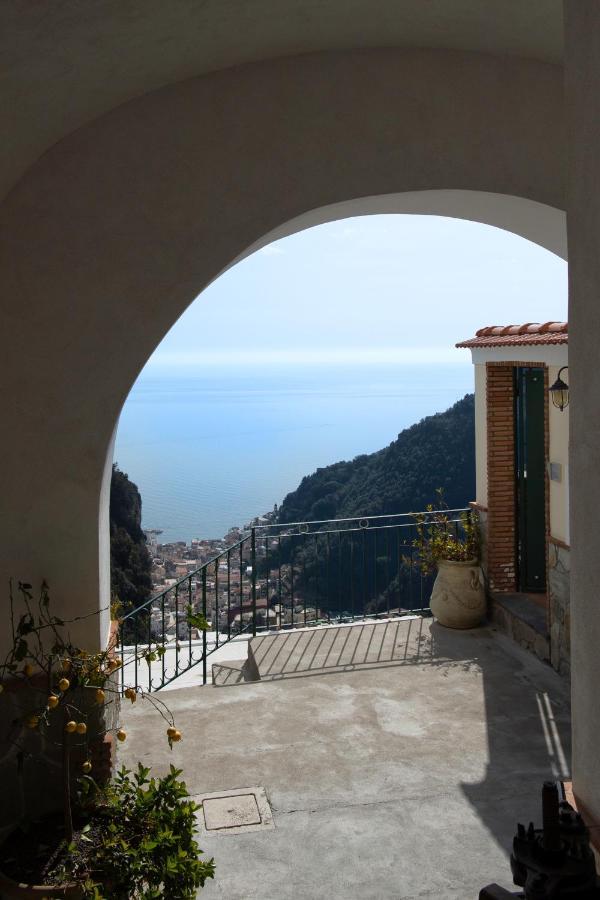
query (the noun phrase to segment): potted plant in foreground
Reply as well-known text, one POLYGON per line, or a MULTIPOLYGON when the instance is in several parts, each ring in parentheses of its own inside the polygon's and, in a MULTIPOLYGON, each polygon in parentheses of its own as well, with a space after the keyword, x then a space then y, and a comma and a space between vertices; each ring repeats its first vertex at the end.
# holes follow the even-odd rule
MULTIPOLYGON (((7 725, 8 733, 0 736, 0 755, 3 779, 8 779, 13 796, 23 797, 24 817, 0 847, 0 896, 8 898, 74 897, 98 900, 139 898, 193 900, 199 887, 214 873, 213 860, 204 861, 194 838, 197 805, 190 799, 180 771, 172 766, 164 778, 151 778, 149 769, 139 764, 135 773, 123 768, 111 779, 98 777, 94 752, 110 734, 120 743, 128 737, 118 721, 120 705, 116 673, 121 664, 112 647, 93 654, 73 645, 67 632, 68 623, 51 614, 48 588, 44 582, 35 601, 29 584, 18 583, 19 604, 11 591, 12 646, 4 663, 0 665, 0 721, 7 725), (43 800, 46 793, 53 800, 45 805, 59 811, 37 818, 29 814, 31 801, 43 800), (35 783, 28 789, 27 777, 35 783)), ((123 692, 132 703, 144 695, 163 718, 170 747, 182 738, 167 707, 156 697, 130 687, 123 692)), ((157 651, 148 646, 138 655, 148 661, 157 651)))
POLYGON ((479 562, 479 541, 477 517, 474 513, 462 512, 458 521, 450 518, 441 488, 438 493, 438 506, 428 505, 426 513, 415 515, 417 538, 412 542, 418 551, 420 569, 427 575, 437 570, 430 602, 431 611, 439 623, 447 627, 463 629, 476 627, 482 623, 486 612, 485 592, 479 562))

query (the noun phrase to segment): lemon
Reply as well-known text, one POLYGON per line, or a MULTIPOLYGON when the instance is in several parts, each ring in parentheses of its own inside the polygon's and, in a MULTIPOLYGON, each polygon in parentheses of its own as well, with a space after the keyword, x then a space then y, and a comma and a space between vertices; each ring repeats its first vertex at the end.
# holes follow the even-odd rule
POLYGON ((61 692, 65 692, 69 689, 70 685, 70 681, 66 678, 62 677, 59 682, 58 686, 61 692))
POLYGON ((54 695, 50 695, 47 700, 47 704, 50 709, 54 708, 58 705, 59 701, 58 697, 54 695))
POLYGON ((173 736, 177 733, 177 729, 174 727, 169 727, 167 730, 167 734, 169 738, 173 738, 173 736))
POLYGON ((177 730, 176 730, 174 734, 172 735, 171 739, 173 742, 177 742, 181 741, 182 737, 181 731, 177 730))
POLYGON ((77 728, 77 723, 72 720, 67 722, 65 726, 65 730, 69 733, 71 733, 75 732, 77 728))
POLYGON ((126 740, 127 735, 124 729, 119 729, 116 735, 118 740, 122 742, 126 740))
POLYGON ((97 689, 95 695, 96 704, 101 705, 104 703, 105 699, 105 692, 101 689, 97 689))
POLYGON ((85 734, 87 731, 87 727, 86 723, 82 722, 80 722, 76 724, 76 732, 81 735, 85 734))
POLYGON ((30 677, 33 673, 33 667, 31 664, 27 663, 23 668, 23 672, 26 677, 30 677))
POLYGON ((135 702, 137 698, 137 694, 135 690, 136 689, 130 688, 132 687, 126 689, 124 693, 125 697, 127 697, 133 703, 135 702))
POLYGON ((88 774, 92 769, 92 765, 91 761, 87 760, 82 765, 82 771, 86 774, 88 774))

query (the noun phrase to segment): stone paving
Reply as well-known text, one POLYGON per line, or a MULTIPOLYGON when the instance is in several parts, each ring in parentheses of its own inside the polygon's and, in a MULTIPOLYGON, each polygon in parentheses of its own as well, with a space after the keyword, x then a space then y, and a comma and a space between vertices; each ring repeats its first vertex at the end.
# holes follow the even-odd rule
MULTIPOLYGON (((119 760, 130 765, 139 759, 160 773, 172 762, 183 768, 190 792, 196 796, 230 797, 263 787, 273 818, 270 828, 252 826, 208 830, 201 811, 200 845, 216 860, 216 877, 198 896, 226 900, 356 900, 436 898, 475 900, 482 885, 494 881, 510 889, 509 851, 517 821, 539 820, 542 780, 569 776, 569 694, 567 684, 552 669, 491 630, 450 631, 429 620, 412 620, 397 629, 393 659, 347 670, 296 671, 295 676, 225 687, 187 687, 164 695, 185 737, 170 754, 164 735, 164 721, 145 703, 123 709, 129 740, 119 748, 119 760)), ((231 813, 239 827, 248 799, 214 806, 212 812, 231 813)))

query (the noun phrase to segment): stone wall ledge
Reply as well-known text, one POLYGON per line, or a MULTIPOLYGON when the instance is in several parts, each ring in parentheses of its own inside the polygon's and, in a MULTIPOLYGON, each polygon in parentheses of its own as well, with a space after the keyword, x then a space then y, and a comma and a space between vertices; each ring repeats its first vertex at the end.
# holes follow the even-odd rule
POLYGON ((545 609, 525 594, 508 592, 504 593, 497 592, 491 594, 490 615, 494 627, 514 640, 521 646, 531 652, 543 661, 550 662, 550 637, 548 631, 545 609))

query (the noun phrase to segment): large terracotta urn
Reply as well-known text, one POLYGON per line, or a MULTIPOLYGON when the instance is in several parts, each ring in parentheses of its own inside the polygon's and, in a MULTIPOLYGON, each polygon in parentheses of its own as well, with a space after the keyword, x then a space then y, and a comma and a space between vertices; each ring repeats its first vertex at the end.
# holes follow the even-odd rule
POLYGON ((433 587, 430 604, 431 611, 440 624, 451 628, 464 629, 476 627, 482 623, 486 612, 486 599, 480 566, 475 559, 466 561, 452 561, 443 559, 438 561, 438 573, 433 587))

